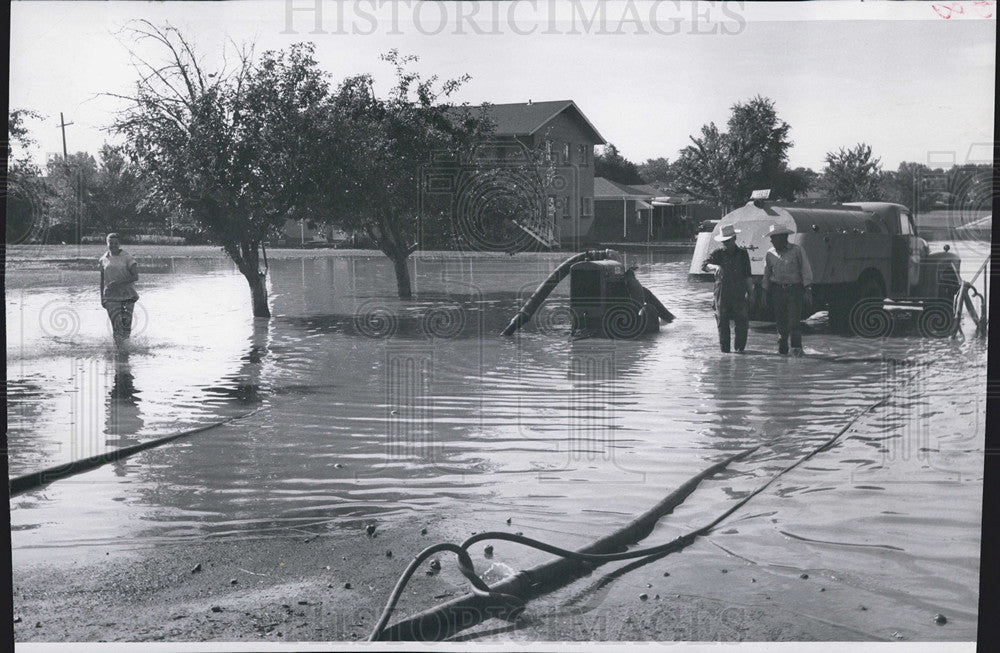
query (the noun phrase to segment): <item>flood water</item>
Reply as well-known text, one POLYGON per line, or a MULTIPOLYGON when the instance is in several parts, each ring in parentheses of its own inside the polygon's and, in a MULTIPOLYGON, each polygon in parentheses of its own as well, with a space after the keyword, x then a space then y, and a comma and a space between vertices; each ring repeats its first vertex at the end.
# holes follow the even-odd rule
MULTIPOLYGON (((126 358, 114 354, 106 315, 97 300, 96 248, 66 248, 65 261, 26 247, 8 249, 6 289, 8 442, 11 477, 233 417, 241 419, 11 499, 13 565, 101 555, 110 548, 127 549, 208 537, 262 537, 333 530, 376 516, 383 523, 428 513, 457 524, 475 514, 477 526, 517 514, 522 532, 565 546, 580 546, 627 522, 694 474, 729 454, 760 444, 760 450, 701 487, 648 539, 660 542, 706 522, 836 433, 861 412, 888 395, 887 402, 862 416, 835 444, 779 479, 720 526, 712 540, 766 568, 835 570, 842 583, 922 614, 947 613, 949 630, 925 622, 911 625, 917 639, 975 639, 983 468, 987 349, 966 317, 963 339, 928 339, 903 326, 894 336, 878 340, 829 334, 823 316, 810 319, 803 359, 777 356, 774 332, 753 326, 745 356, 719 353, 711 308, 711 284, 687 280, 688 254, 629 254, 638 276, 678 318, 658 333, 632 341, 569 338, 566 287, 560 287, 535 319, 511 339, 497 336, 520 304, 565 254, 478 256, 427 253, 412 260, 416 300, 398 301, 390 263, 383 256, 302 251, 271 256, 269 281, 273 319, 253 320, 245 280, 212 249, 199 256, 156 255, 135 248, 141 275, 132 350, 126 358)), ((989 249, 968 244, 957 247, 968 280, 989 249)), ((832 614, 826 618, 847 624, 851 616, 832 614)))

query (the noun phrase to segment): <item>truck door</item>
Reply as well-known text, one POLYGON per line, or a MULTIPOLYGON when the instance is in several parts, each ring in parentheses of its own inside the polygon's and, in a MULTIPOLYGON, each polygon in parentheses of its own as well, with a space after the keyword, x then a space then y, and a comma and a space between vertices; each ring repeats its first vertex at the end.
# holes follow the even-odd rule
POLYGON ((902 211, 897 214, 891 249, 891 267, 890 294, 898 297, 908 295, 911 284, 917 284, 919 271, 919 264, 916 271, 917 275, 912 275, 911 269, 914 256, 919 256, 917 249, 916 237, 910 215, 902 211))

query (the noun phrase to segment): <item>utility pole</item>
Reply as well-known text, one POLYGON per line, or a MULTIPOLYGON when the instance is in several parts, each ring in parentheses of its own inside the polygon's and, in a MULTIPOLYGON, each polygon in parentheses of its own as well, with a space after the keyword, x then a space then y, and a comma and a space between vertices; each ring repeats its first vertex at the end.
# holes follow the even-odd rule
POLYGON ((60 127, 62 131, 62 139, 64 158, 64 162, 68 159, 67 147, 66 142, 66 138, 65 127, 75 123, 66 123, 63 116, 63 112, 60 112, 60 127))

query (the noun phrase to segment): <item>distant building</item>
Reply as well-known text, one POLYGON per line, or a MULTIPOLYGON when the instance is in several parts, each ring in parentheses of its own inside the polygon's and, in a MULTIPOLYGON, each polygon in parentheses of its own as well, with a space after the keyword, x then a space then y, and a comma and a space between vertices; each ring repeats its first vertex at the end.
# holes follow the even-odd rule
POLYGON ((498 140, 512 139, 522 144, 528 149, 544 151, 549 161, 546 166, 546 181, 540 214, 544 223, 539 225, 519 225, 547 248, 559 246, 577 248, 584 242, 594 220, 594 145, 605 145, 605 140, 572 100, 487 105, 483 107, 468 107, 474 112, 483 109, 496 125, 495 134, 498 140))
POLYGON ((271 240, 272 244, 293 247, 312 247, 334 245, 349 239, 350 235, 342 230, 330 225, 320 224, 311 224, 305 220, 286 219, 279 236, 271 240))
POLYGON ((587 243, 650 242, 693 237, 699 222, 721 218, 722 214, 721 208, 685 196, 667 195, 661 190, 648 184, 628 185, 597 177, 594 181, 595 220, 585 238, 587 243))

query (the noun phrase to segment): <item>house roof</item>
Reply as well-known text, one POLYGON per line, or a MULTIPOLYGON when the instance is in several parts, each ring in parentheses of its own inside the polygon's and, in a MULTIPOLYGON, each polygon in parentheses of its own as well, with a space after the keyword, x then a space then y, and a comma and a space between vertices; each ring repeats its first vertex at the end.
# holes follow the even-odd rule
POLYGON ((533 136, 559 114, 567 112, 574 116, 595 144, 606 144, 605 140, 572 100, 556 101, 496 104, 468 107, 473 110, 482 108, 486 110, 487 114, 496 124, 496 134, 508 136, 533 136))
POLYGON ((625 199, 648 200, 657 196, 660 192, 648 192, 640 188, 618 183, 602 177, 594 177, 594 200, 611 199, 621 200, 625 199))

